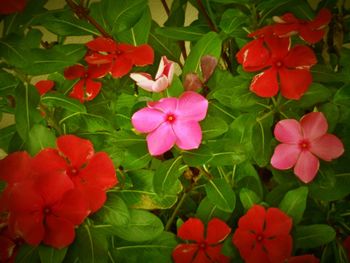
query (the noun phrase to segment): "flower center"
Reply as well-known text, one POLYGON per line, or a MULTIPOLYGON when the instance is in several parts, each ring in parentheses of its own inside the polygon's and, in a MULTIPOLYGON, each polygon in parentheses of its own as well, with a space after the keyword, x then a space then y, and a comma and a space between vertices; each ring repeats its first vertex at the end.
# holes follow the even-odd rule
POLYGON ((304 139, 300 141, 299 144, 299 148, 304 151, 305 150, 309 150, 310 148, 310 144, 308 140, 304 139))
POLYGON ((45 207, 43 211, 44 214, 47 215, 51 214, 51 209, 49 207, 45 207))
POLYGON ((262 242, 264 238, 263 234, 258 234, 256 235, 256 239, 258 242, 262 242))
POLYGON ((79 170, 73 167, 71 167, 67 169, 67 174, 72 177, 78 175, 79 171, 79 170))
POLYGON ((204 250, 205 250, 207 246, 206 242, 201 242, 198 244, 199 248, 199 249, 204 250))
POLYGON ((276 67, 279 68, 283 66, 283 65, 282 61, 277 61, 275 64, 276 67))
POLYGON ((175 117, 173 114, 168 114, 166 117, 166 121, 170 122, 170 123, 174 122, 176 118, 175 117))

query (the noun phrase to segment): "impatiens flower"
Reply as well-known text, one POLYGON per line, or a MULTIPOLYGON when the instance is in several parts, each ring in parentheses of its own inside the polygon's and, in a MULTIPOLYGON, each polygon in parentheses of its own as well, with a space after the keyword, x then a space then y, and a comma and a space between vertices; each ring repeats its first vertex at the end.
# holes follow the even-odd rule
POLYGON ((132 123, 135 129, 142 133, 148 133, 147 138, 148 149, 151 155, 160 155, 171 149, 176 144, 180 149, 187 150, 199 148, 202 138, 202 133, 201 128, 198 122, 204 119, 206 115, 208 106, 208 101, 202 96, 192 91, 188 91, 183 93, 179 99, 175 98, 164 98, 158 101, 148 103, 148 106, 136 112, 132 117, 132 123))
POLYGON ((38 82, 35 85, 35 86, 38 91, 40 95, 44 95, 45 94, 53 88, 55 84, 55 82, 51 80, 42 80, 38 82))
POLYGON ((70 97, 78 99, 82 103, 85 101, 89 101, 95 98, 99 94, 102 84, 102 83, 94 80, 94 79, 102 77, 106 74, 106 66, 104 65, 100 66, 96 65, 89 65, 88 69, 81 65, 75 65, 67 68, 64 72, 65 78, 69 80, 80 79, 73 87, 73 88, 69 95, 70 97))
POLYGON ((250 89, 259 96, 264 97, 271 97, 277 94, 280 86, 282 95, 288 99, 299 99, 307 90, 312 81, 312 77, 309 70, 317 61, 314 52, 308 46, 297 45, 292 48, 290 46, 290 38, 282 38, 271 36, 266 36, 262 40, 258 39, 253 41, 242 49, 237 55, 238 62, 242 64, 245 71, 255 71, 265 69, 263 72, 255 76, 251 82, 250 89), (264 42, 267 46, 267 51, 262 48, 264 42), (266 58, 268 51, 270 55, 268 60, 266 58))
POLYGON ((273 31, 276 35, 281 36, 287 36, 298 33, 301 38, 307 42, 313 44, 321 40, 325 33, 325 28, 331 20, 332 16, 331 12, 327 9, 323 8, 319 12, 316 17, 312 21, 308 21, 296 18, 292 13, 288 13, 280 17, 274 17, 274 21, 277 22, 273 27, 273 31))
POLYGON ((141 72, 142 73, 131 73, 130 76, 133 80, 135 80, 137 85, 146 90, 152 92, 160 92, 164 90, 171 85, 172 79, 173 79, 174 69, 174 62, 167 59, 166 56, 162 56, 157 73, 156 72, 155 80, 152 80, 152 78, 150 74, 141 72))
POLYGON ((85 59, 89 64, 93 64, 98 65, 105 64, 109 66, 109 70, 114 78, 118 78, 128 74, 134 65, 139 66, 143 66, 148 65, 153 63, 154 57, 154 51, 150 46, 146 44, 138 46, 128 45, 130 44, 117 43, 113 40, 109 38, 99 37, 87 43, 86 45, 90 50, 90 54, 85 57, 85 59))
POLYGON ((283 262, 290 257, 292 249, 292 238, 290 234, 292 226, 292 219, 280 210, 277 208, 268 208, 267 210, 262 206, 258 205, 254 205, 246 214, 239 219, 238 226, 233 236, 232 242, 238 249, 242 258, 248 263, 279 263, 283 262))
POLYGON ((227 225, 227 224, 219 219, 215 218, 209 221, 207 228, 206 235, 204 233, 204 226, 200 219, 194 218, 190 218, 179 227, 178 232, 178 236, 182 239, 192 241, 191 243, 181 244, 177 245, 173 251, 172 255, 175 262, 178 263, 217 263, 226 263, 230 262, 229 258, 221 254, 222 243, 228 236, 231 230, 227 225))
POLYGON ((291 257, 284 262, 286 263, 319 263, 320 260, 313 255, 303 255, 299 256, 295 256, 291 257))
POLYGON ((26 5, 27 1, 28 0, 0 0, 0 14, 9 14, 23 11, 26 5))
POLYGON ((350 259, 350 236, 349 236, 343 241, 343 245, 347 254, 348 258, 349 261, 350 259))
POLYGON ((286 119, 278 122, 275 127, 274 134, 277 140, 282 143, 276 147, 271 160, 271 163, 274 168, 283 170, 292 168, 294 165, 294 173, 299 179, 305 183, 311 182, 316 175, 319 168, 319 158, 325 161, 330 161, 342 155, 344 151, 343 143, 334 135, 327 133, 328 125, 326 118, 321 112, 313 112, 303 116, 299 122, 293 119, 286 119))

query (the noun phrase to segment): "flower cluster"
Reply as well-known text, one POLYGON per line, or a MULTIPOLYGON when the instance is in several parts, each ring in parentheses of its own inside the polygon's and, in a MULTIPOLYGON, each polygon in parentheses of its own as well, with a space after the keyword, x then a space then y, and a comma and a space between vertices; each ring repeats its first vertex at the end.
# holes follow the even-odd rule
POLYGON ((291 35, 295 34, 299 34, 302 39, 311 43, 315 43, 322 39, 324 32, 324 28, 330 22, 331 16, 330 12, 326 9, 322 9, 316 18, 311 21, 306 21, 295 18, 293 14, 288 13, 280 17, 275 17, 276 24, 270 25, 250 34, 249 37, 258 37, 245 45, 236 55, 237 60, 242 66, 245 71, 252 72, 264 70, 254 77, 250 85, 250 90, 262 97, 272 97, 276 95, 280 89, 283 96, 288 99, 298 99, 305 93, 312 82, 312 76, 309 69, 318 62, 312 49, 307 46, 297 44, 292 47, 291 42, 291 35))
POLYGON ((0 161, 1 179, 5 181, 7 185, 1 196, 0 203, 0 211, 7 214, 8 229, 13 237, 19 237, 29 244, 36 245, 42 242, 56 248, 61 248, 67 246, 75 239, 75 226, 80 225, 89 214, 95 212, 102 207, 106 199, 106 190, 117 184, 117 180, 113 163, 106 153, 102 152, 95 153, 90 141, 71 135, 67 135, 57 138, 57 149, 51 148, 45 148, 32 158, 25 152, 16 152, 9 155, 4 159, 0 161))
POLYGON ((154 57, 154 53, 152 48, 146 44, 138 46, 116 42, 112 39, 103 37, 99 37, 86 43, 88 50, 85 60, 87 63, 87 68, 79 64, 68 67, 64 72, 65 78, 69 80, 79 79, 77 83, 73 86, 72 90, 69 94, 70 97, 75 98, 83 102, 92 100, 98 95, 103 84, 95 79, 105 77, 109 72, 115 78, 119 78, 124 76, 129 73, 133 66, 145 66, 153 63, 154 57))

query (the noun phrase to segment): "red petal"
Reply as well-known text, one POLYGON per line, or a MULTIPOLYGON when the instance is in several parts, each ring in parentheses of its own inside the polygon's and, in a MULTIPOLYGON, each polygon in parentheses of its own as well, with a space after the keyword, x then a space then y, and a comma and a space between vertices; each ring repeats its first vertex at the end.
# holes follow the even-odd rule
POLYGON ((65 219, 54 216, 47 216, 45 222, 45 230, 44 243, 57 249, 60 249, 69 245, 74 241, 75 233, 74 226, 72 223, 65 219))
POLYGON ((276 35, 280 37, 286 37, 295 34, 299 31, 299 24, 297 23, 278 23, 273 25, 273 30, 276 35))
POLYGON ((154 58, 154 52, 152 48, 149 45, 145 44, 137 47, 130 53, 125 54, 132 62, 135 65, 139 66, 143 66, 151 64, 153 64, 154 58))
POLYGON ((272 68, 270 68, 259 74, 255 76, 254 77, 252 81, 250 86, 250 90, 258 95, 258 96, 263 97, 271 97, 275 96, 278 92, 277 71, 276 69, 272 68))
POLYGON ((71 164, 74 168, 78 169, 89 160, 93 157, 94 153, 94 151, 92 143, 88 140, 80 138, 74 135, 62 135, 64 136, 60 136, 57 140, 57 144, 59 151, 63 153, 69 160, 71 164))
POLYGON ((85 201, 88 205, 88 209, 93 213, 100 209, 104 204, 107 198, 106 196, 106 192, 100 188, 92 185, 84 184, 83 180, 77 179, 81 182, 76 184, 77 189, 81 192, 85 199, 85 201))
POLYGON ((259 38, 257 39, 252 41, 248 43, 244 46, 242 48, 236 55, 237 61, 241 64, 242 64, 244 70, 247 71, 251 72, 260 70, 264 68, 269 65, 270 52, 265 48, 263 38, 259 38))
POLYGON ((86 45, 90 50, 102 52, 109 52, 111 53, 116 51, 117 49, 117 43, 112 39, 103 37, 99 37, 86 43, 86 45))
POLYGON ((54 81, 50 80, 42 80, 38 82, 35 85, 35 86, 37 89, 40 95, 42 95, 46 93, 52 89, 54 87, 55 83, 54 81))
POLYGON ((117 78, 122 77, 130 72, 130 69, 131 71, 133 65, 132 60, 131 60, 125 56, 119 56, 114 63, 111 68, 111 73, 113 77, 117 78))
POLYGON ((67 163, 65 159, 61 156, 59 154, 57 150, 56 149, 46 148, 39 152, 32 160, 31 165, 31 169, 36 172, 36 176, 44 176, 49 173, 53 171, 62 171, 62 172, 66 171, 67 167, 67 163))
POLYGON ((178 230, 178 236, 184 240, 191 240, 195 241, 199 243, 204 241, 204 226, 201 220, 200 220, 196 218, 190 218, 182 224, 178 230))
POLYGON ((189 73, 185 76, 184 85, 183 84, 185 91, 196 91, 202 87, 203 86, 202 82, 199 78, 197 74, 193 73, 189 73))
POLYGON ((71 80, 78 78, 80 78, 84 76, 85 72, 85 67, 81 65, 74 65, 69 67, 64 70, 64 75, 66 79, 71 80))
POLYGON ((191 263, 195 254, 198 250, 198 245, 196 244, 180 244, 176 246, 172 253, 172 257, 173 257, 175 263, 191 263))
POLYGON ((117 184, 117 179, 115 169, 112 161, 109 157, 105 152, 98 152, 92 157, 87 165, 84 169, 80 171, 79 176, 85 180, 91 185, 101 188, 102 190, 106 190, 112 187, 117 184))
POLYGON ((30 173, 30 164, 31 158, 27 152, 14 152, 4 158, 4 159, 0 160, 0 179, 5 181, 9 184, 13 184, 17 182, 21 181, 28 177, 30 173))
POLYGON ((19 12, 23 11, 26 5, 27 1, 28 0, 10 0, 12 1, 5 0, 1 0, 0 3, 0 14, 7 15, 12 13, 19 12))
POLYGON ((99 78, 104 76, 109 72, 110 68, 111 65, 108 63, 104 64, 89 64, 88 66, 88 70, 87 70, 89 78, 99 78))
POLYGON ((259 29, 249 34, 248 33, 248 37, 254 37, 258 36, 262 37, 272 35, 273 33, 273 25, 268 25, 270 26, 266 26, 259 29))
POLYGON ((269 208, 266 213, 266 221, 264 235, 268 236, 269 237, 274 237, 280 235, 287 235, 291 231, 292 225, 292 219, 279 209, 277 208, 269 208))
POLYGON ((101 89, 102 85, 102 83, 100 82, 94 81, 90 79, 86 79, 85 85, 86 85, 85 95, 84 97, 86 101, 89 101, 94 99, 99 93, 101 89))
POLYGON ((81 191, 74 189, 65 193, 60 202, 56 204, 52 207, 52 213, 56 216, 63 218, 69 221, 74 225, 80 225, 88 215, 90 211, 87 203, 81 191))
POLYGON ((305 41, 311 44, 313 44, 319 42, 323 37, 325 33, 325 30, 322 29, 318 30, 314 30, 311 28, 307 26, 302 26, 304 27, 300 27, 299 32, 300 37, 305 41))
POLYGON ((109 64, 109 68, 111 66, 111 62, 112 63, 115 56, 114 54, 110 54, 106 55, 100 54, 96 52, 93 53, 89 55, 85 56, 85 61, 90 64, 96 65, 109 64))
POLYGON ((271 51, 271 58, 273 61, 278 60, 283 60, 286 56, 287 55, 289 50, 290 50, 291 41, 290 37, 281 38, 279 37, 273 36, 269 36, 265 38, 265 41, 268 46, 270 51, 271 51))
POLYGON ((298 160, 294 168, 294 172, 297 177, 302 181, 305 183, 308 183, 312 181, 316 175, 318 171, 319 167, 319 161, 311 152, 307 151, 302 151, 298 160))
POLYGON ((205 250, 200 249, 192 262, 193 263, 212 263, 212 262, 209 257, 208 257, 204 251, 205 250))
POLYGON ((16 244, 10 239, 4 236, 0 236, 0 262, 9 262, 6 260, 9 260, 13 254, 16 244))
POLYGON ((284 262, 291 256, 292 248, 292 237, 289 235, 279 235, 274 238, 268 239, 267 237, 263 242, 266 249, 267 249, 268 257, 269 258, 271 263, 277 263, 284 262))
POLYGON ((324 8, 322 8, 317 15, 314 20, 309 22, 308 25, 311 28, 316 30, 324 27, 327 25, 328 25, 332 18, 332 14, 328 9, 324 8))
POLYGON ((43 215, 38 213, 30 213, 28 214, 22 214, 15 218, 13 222, 15 222, 13 227, 15 231, 15 233, 20 235, 28 244, 33 245, 37 245, 41 242, 44 237, 45 229, 44 230, 43 219, 43 215))
POLYGON ((228 263, 230 262, 230 258, 222 254, 221 255, 221 250, 223 245, 221 244, 222 245, 212 246, 207 246, 205 250, 205 252, 209 257, 212 261, 213 262, 224 263, 228 263))
POLYGON ((239 251, 242 258, 246 260, 251 254, 255 246, 256 242, 256 235, 251 232, 251 231, 244 229, 237 228, 235 232, 232 239, 233 244, 237 247, 239 251))
POLYGON ((299 23, 300 20, 295 17, 294 14, 290 13, 287 13, 283 15, 284 16, 279 17, 280 22, 275 20, 277 19, 274 16, 274 21, 278 23, 296 24, 299 23))
POLYGON ((81 79, 74 85, 72 90, 69 95, 69 97, 77 99, 82 103, 84 102, 84 98, 85 90, 84 92, 85 80, 83 79, 81 79))
POLYGON ((319 259, 317 258, 313 255, 302 255, 300 256, 295 256, 290 258, 285 262, 290 263, 319 263, 319 259))
POLYGON ((328 124, 327 120, 322 112, 312 112, 305 115, 301 118, 300 122, 304 137, 305 138, 311 141, 315 139, 317 139, 326 134, 328 129, 328 124))
POLYGON ((219 219, 215 218, 214 218, 208 222, 206 237, 206 242, 209 244, 215 244, 221 242, 226 239, 226 237, 230 234, 231 230, 231 228, 223 221, 219 219))
POLYGON ((311 74, 308 70, 302 69, 289 70, 287 69, 282 68, 278 70, 279 74, 281 87, 281 92, 284 97, 288 99, 294 99, 298 100, 307 90, 312 82, 312 76, 311 74))
MULTIPOLYGON (((246 260, 245 263, 272 263, 269 259, 268 254, 266 250, 262 245, 261 243, 258 243, 245 260, 246 260)), ((274 261, 273 263, 275 263, 274 261)), ((279 263, 281 263, 280 261, 279 263)))
POLYGON ((326 134, 311 143, 311 147, 310 151, 317 156, 323 160, 328 161, 330 161, 339 157, 343 154, 344 150, 344 147, 340 139, 335 136, 335 135, 330 134, 326 134))
POLYGON ((248 231, 252 231, 256 233, 259 233, 263 231, 264 223, 265 225, 265 216, 266 212, 264 207, 260 205, 254 205, 254 206, 250 208, 246 214, 239 219, 238 223, 239 229, 248 231))
POLYGON ((16 214, 31 213, 39 211, 40 213, 45 204, 43 199, 40 195, 36 190, 32 181, 25 181, 16 184, 12 187, 11 196, 9 200, 9 205, 10 211, 16 214))
POLYGON ((293 167, 296 163, 299 157, 301 151, 298 145, 285 144, 283 143, 278 145, 277 145, 271 158, 271 164, 274 168, 282 170, 289 169, 293 167))
POLYGON ((293 47, 283 61, 284 65, 289 68, 309 69, 309 68, 317 63, 317 60, 315 55, 312 49, 306 46, 296 45, 297 46, 293 47))

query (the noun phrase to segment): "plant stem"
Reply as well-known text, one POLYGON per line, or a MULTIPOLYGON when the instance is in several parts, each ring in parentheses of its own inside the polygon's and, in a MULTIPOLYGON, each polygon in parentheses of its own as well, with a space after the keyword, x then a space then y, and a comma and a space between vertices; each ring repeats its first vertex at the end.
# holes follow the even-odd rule
POLYGON ((204 6, 202 2, 202 0, 197 0, 197 3, 200 10, 204 16, 207 21, 208 24, 211 30, 215 32, 219 32, 218 31, 211 19, 206 11, 204 6))
POLYGON ((68 5, 72 10, 79 18, 80 19, 85 19, 97 29, 102 35, 103 36, 107 38, 114 38, 108 33, 107 33, 101 25, 99 25, 95 19, 88 15, 89 10, 83 6, 81 5, 76 4, 73 0, 66 0, 66 2, 68 5))
POLYGON ((168 231, 170 228, 176 216, 184 201, 187 196, 187 192, 183 192, 181 197, 174 210, 167 222, 165 226, 165 231, 168 231))

